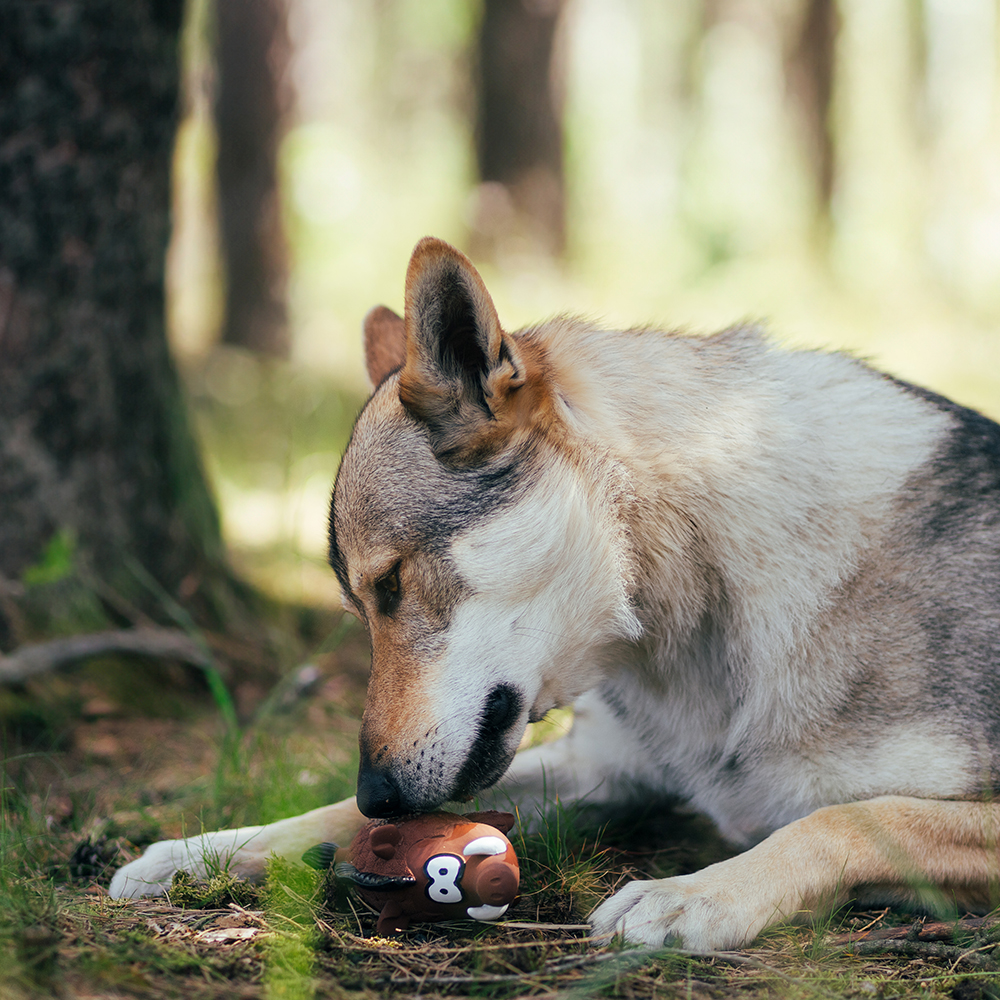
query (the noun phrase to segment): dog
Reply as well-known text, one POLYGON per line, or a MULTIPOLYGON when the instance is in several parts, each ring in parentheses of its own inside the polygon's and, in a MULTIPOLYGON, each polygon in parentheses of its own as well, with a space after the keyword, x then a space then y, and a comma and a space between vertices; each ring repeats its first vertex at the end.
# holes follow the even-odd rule
POLYGON ((641 328, 614 332, 565 316, 508 334, 478 273, 465 255, 429 237, 416 245, 406 277, 404 318, 379 306, 365 320, 366 362, 375 390, 358 418, 335 483, 330 518, 330 560, 349 608, 367 627, 373 651, 356 798, 273 824, 157 844, 114 876, 113 897, 161 893, 178 867, 202 872, 207 855, 224 857, 236 873, 258 879, 271 851, 294 858, 321 840, 346 843, 367 817, 417 813, 494 789, 529 813, 547 798, 607 805, 669 793, 707 814, 743 853, 690 875, 627 884, 590 915, 594 931, 654 947, 673 940, 699 952, 742 946, 774 922, 824 912, 847 901, 996 906, 1000 809, 991 799, 1000 784, 1000 425, 939 396, 888 376, 845 354, 777 349, 754 328, 739 326, 705 338, 641 328), (573 729, 560 740, 514 755, 528 723, 575 702, 573 729))

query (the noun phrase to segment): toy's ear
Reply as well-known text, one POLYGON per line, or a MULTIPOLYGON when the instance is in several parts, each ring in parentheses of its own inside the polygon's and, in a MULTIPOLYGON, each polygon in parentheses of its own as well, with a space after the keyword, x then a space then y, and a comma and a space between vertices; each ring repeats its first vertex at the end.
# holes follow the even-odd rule
POLYGON ((339 848, 336 843, 325 842, 313 846, 302 854, 302 861, 307 865, 317 870, 324 870, 330 867, 334 862, 336 853, 339 848))
POLYGON ((400 841, 402 836, 398 828, 393 824, 385 824, 372 830, 370 837, 370 845, 373 852, 376 856, 384 860, 390 860, 395 857, 396 848, 400 841))
POLYGON ((516 818, 512 813, 493 810, 487 810, 465 814, 462 818, 468 821, 493 826, 505 835, 515 826, 516 818))
POLYGON ((406 359, 406 338, 403 318, 384 305, 377 305, 368 312, 363 321, 364 346, 366 367, 372 385, 377 388, 388 376, 402 367, 406 359))

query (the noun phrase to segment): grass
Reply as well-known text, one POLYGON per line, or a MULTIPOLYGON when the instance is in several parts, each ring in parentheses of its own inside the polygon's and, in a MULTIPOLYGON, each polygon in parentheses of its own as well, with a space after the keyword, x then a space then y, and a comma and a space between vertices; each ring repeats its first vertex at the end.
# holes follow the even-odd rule
MULTIPOLYGON (((842 910, 812 926, 778 927, 738 952, 703 957, 675 949, 640 951, 590 937, 584 919, 596 902, 630 877, 659 877, 691 871, 728 856, 729 850, 705 820, 667 803, 600 825, 586 809, 553 802, 530 833, 521 825, 512 834, 522 870, 521 897, 500 923, 417 924, 397 939, 378 937, 373 912, 322 874, 273 858, 264 885, 247 884, 221 866, 204 882, 179 874, 165 898, 124 903, 108 899, 104 891, 114 870, 154 839, 288 816, 349 794, 355 769, 356 718, 363 677, 344 687, 359 656, 359 636, 343 625, 335 627, 327 683, 314 698, 281 712, 286 680, 259 694, 256 712, 248 713, 235 744, 216 697, 203 685, 165 719, 117 719, 121 751, 110 763, 96 760, 78 731, 48 746, 9 745, 0 776, 0 999, 21 1000, 38 997, 310 998, 324 996, 362 1000, 388 996, 683 998, 956 997, 963 1000, 1000 997, 1000 973, 981 964, 1000 961, 998 925, 960 924, 942 940, 921 940, 909 914, 842 910), (126 737, 128 725, 167 727, 152 757, 130 757, 126 737), (889 936, 865 942, 871 953, 851 954, 850 938, 874 932, 889 936)), ((99 697, 114 701, 129 676, 107 669, 103 691, 90 674, 78 676, 72 704, 99 697)), ((35 709, 63 723, 72 713, 52 694, 35 709)), ((175 676, 152 674, 153 688, 174 689, 175 676)), ((101 724, 82 720, 79 730, 101 724)))

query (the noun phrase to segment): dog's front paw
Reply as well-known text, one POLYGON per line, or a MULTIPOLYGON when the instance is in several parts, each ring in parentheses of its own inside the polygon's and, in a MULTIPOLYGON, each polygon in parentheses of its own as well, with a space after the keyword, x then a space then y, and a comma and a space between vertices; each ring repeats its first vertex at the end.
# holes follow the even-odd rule
POLYGON ((141 857, 125 865, 116 872, 109 888, 109 895, 114 898, 132 898, 161 895, 170 887, 174 873, 181 868, 200 876, 204 875, 204 859, 201 851, 192 848, 187 840, 167 840, 152 844, 141 857))
POLYGON ((741 905, 727 885, 700 873, 653 881, 634 881, 597 907, 589 917, 593 930, 598 935, 620 933, 626 942, 653 947, 676 943, 694 951, 714 951, 739 946, 752 939, 767 922, 751 913, 745 902, 741 905))

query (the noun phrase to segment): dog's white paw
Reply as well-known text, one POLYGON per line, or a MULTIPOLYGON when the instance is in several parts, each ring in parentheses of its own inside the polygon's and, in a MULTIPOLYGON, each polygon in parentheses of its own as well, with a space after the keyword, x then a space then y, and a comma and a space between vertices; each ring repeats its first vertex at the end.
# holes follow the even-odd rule
POLYGON ((629 943, 655 947, 675 942, 694 951, 715 951, 742 945, 753 938, 767 924, 767 917, 754 914, 745 901, 739 902, 727 884, 702 872, 655 881, 634 881, 597 907, 589 917, 593 930, 598 935, 619 933, 629 943))
POLYGON ((180 869, 185 869, 198 876, 203 876, 205 872, 203 852, 185 840, 167 840, 152 844, 141 857, 125 865, 116 872, 109 888, 109 895, 114 898, 131 898, 162 895, 170 886, 174 873, 180 869))
MULTIPOLYGON (((140 858, 122 867, 115 875, 109 888, 110 895, 115 898, 130 898, 161 895, 169 888, 175 871, 184 870, 199 878, 206 878, 215 872, 224 870, 251 881, 260 880, 265 874, 267 857, 274 846, 273 838, 260 835, 264 827, 249 827, 240 829, 217 831, 185 839, 160 841, 151 845, 140 858)), ((278 829, 282 824, 273 824, 272 829, 278 829)))

